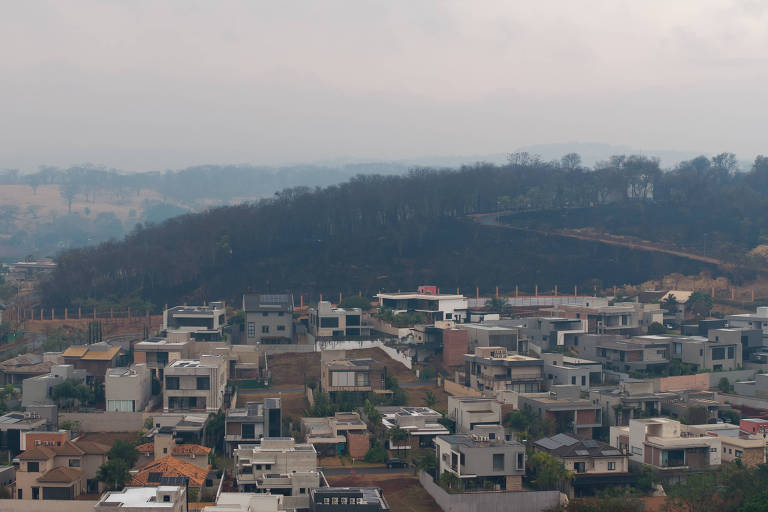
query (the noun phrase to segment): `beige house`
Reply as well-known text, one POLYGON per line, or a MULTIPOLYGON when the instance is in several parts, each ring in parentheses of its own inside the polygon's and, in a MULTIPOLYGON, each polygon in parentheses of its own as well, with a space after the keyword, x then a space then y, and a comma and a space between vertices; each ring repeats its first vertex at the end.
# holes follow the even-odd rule
POLYGON ((193 342, 186 340, 174 341, 170 339, 155 337, 139 342, 134 345, 134 363, 145 363, 153 373, 155 377, 162 379, 164 370, 169 364, 182 359, 186 359, 190 357, 190 346, 193 342))
POLYGON ((467 433, 479 425, 497 425, 501 424, 501 404, 496 399, 488 398, 448 396, 448 417, 455 422, 456 428, 456 433, 467 433))
POLYGON ((335 308, 329 301, 319 301, 317 308, 309 308, 310 332, 317 338, 340 338, 349 337, 370 336, 371 326, 367 324, 363 317, 363 311, 359 308, 335 308))
POLYGON ((684 426, 685 430, 696 435, 706 435, 719 437, 722 445, 722 462, 727 463, 739 460, 744 466, 751 467, 766 463, 766 444, 768 440, 761 435, 756 435, 741 431, 740 426, 726 423, 695 425, 684 426))
POLYGON ((550 454, 562 461, 566 469, 573 472, 577 475, 582 474, 612 474, 627 473, 629 469, 629 456, 616 448, 604 443, 594 440, 580 440, 568 434, 558 434, 551 437, 541 439, 533 443, 535 451, 542 451, 550 454))
POLYGON ((386 392, 386 366, 372 359, 336 359, 338 360, 323 361, 321 368, 321 387, 324 392, 333 393, 340 391, 379 392, 386 392))
POLYGON ((178 360, 170 364, 164 371, 163 407, 165 412, 173 412, 202 410, 215 413, 222 406, 227 380, 227 360, 220 355, 202 355, 199 360, 178 360))
POLYGON ((542 376, 543 360, 516 354, 510 354, 505 347, 476 347, 474 354, 465 354, 463 358, 465 362, 465 385, 479 391, 502 391, 539 392, 542 384, 542 376))
POLYGON ((317 468, 317 454, 312 444, 297 444, 293 438, 263 438, 260 445, 240 445, 234 452, 234 475, 240 492, 267 492, 284 495, 286 509, 309 507, 309 490, 320 486, 320 475, 317 468))
POLYGON ((128 368, 114 368, 108 369, 105 378, 105 389, 106 411, 135 412, 143 411, 150 399, 151 393, 151 378, 150 371, 146 364, 136 364, 128 368))
POLYGON ((79 442, 65 441, 47 446, 37 446, 22 453, 19 457, 19 467, 16 474, 16 499, 52 500, 73 499, 84 493, 96 493, 100 491, 100 485, 96 478, 97 470, 107 459, 106 455, 110 447, 98 443, 83 441, 79 442))

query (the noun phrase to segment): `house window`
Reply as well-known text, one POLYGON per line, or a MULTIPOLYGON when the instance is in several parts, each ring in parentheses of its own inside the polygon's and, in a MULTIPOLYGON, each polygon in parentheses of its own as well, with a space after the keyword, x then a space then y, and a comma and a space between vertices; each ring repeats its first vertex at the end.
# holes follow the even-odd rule
POLYGON ((613 471, 616 470, 616 463, 614 462, 608 462, 608 469, 609 471, 613 471))
POLYGON ((32 487, 32 498, 33 500, 37 500, 40 498, 39 487, 32 487))
POLYGON ((77 468, 80 467, 80 462, 82 462, 78 459, 69 459, 68 464, 69 462, 69 467, 73 467, 77 468))
POLYGON ((265 470, 271 470, 272 465, 270 464, 265 464, 265 470))
POLYGON ((263 312, 262 315, 264 317, 266 317, 270 314, 267 312, 263 312))
POLYGON ((27 471, 30 472, 39 472, 39 462, 27 462, 27 471))
POLYGON ((466 454, 462 453, 460 455, 460 465, 464 466, 465 464, 465 455, 466 454))
POLYGON ((581 385, 584 386, 586 385, 586 376, 582 376, 581 379, 581 385))
POLYGON ((341 497, 340 500, 340 504, 345 505, 347 504, 347 498, 345 497, 341 497))
POLYGON ((164 495, 163 498, 163 502, 170 502, 170 496, 168 495, 164 495))
POLYGON ((728 349, 728 359, 734 359, 735 357, 735 347, 733 346, 729 346, 728 349))
POLYGON ((323 504, 330 504, 330 502, 329 498, 323 498, 323 504))
POLYGON ((248 337, 255 337, 256 334, 255 329, 255 323, 253 322, 248 322, 248 337))
POLYGON ((285 331, 286 329, 284 325, 278 325, 277 327, 277 331, 285 331))
POLYGON ((725 359, 725 349, 721 347, 720 348, 716 348, 712 349, 712 359, 715 360, 721 360, 725 359))
POLYGON ((261 331, 263 333, 269 333, 269 326, 262 326, 261 331))
POLYGON ((179 377, 167 376, 166 377, 166 389, 171 390, 178 390, 179 388, 179 377))
POLYGON ((306 488, 300 488, 299 491, 300 494, 305 494, 306 492, 306 488))
POLYGON ((280 317, 284 316, 284 312, 280 311, 282 312, 278 312, 278 316, 280 316, 280 317))
POLYGON ((339 503, 339 499, 337 497, 333 497, 331 500, 331 504, 336 505, 340 504, 339 503))
POLYGON ((735 450, 735 457, 740 458, 743 456, 743 452, 744 451, 736 449, 738 450, 735 450))
POLYGON ((524 452, 523 454, 522 452, 517 454, 517 469, 519 470, 524 468, 524 452))
POLYGON ((504 471, 504 454, 502 453, 500 454, 493 454, 492 463, 493 467, 493 471, 504 471))
POLYGON ((209 390, 210 388, 210 377, 206 376, 204 377, 197 377, 197 387, 196 385, 197 390, 209 390))
POLYGON ((320 328, 335 328, 339 327, 339 317, 320 317, 320 328))
POLYGON ((571 384, 574 385, 576 385, 576 377, 574 376, 572 376, 571 380, 571 384))

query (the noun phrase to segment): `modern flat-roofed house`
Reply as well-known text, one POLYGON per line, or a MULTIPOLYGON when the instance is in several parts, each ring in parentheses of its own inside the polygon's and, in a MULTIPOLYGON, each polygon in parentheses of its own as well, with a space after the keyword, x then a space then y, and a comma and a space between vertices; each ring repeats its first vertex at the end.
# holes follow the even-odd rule
POLYGON ((448 417, 454 421, 456 425, 456 433, 468 433, 477 426, 484 425, 497 425, 501 424, 501 405, 496 399, 490 398, 467 397, 457 396, 448 396, 448 417))
POLYGON ((479 391, 501 391, 538 392, 542 384, 542 376, 543 360, 515 354, 510 354, 504 347, 476 347, 474 354, 465 354, 463 358, 465 362, 465 385, 479 391))
POLYGON ((190 347, 191 341, 186 340, 180 341, 172 341, 166 338, 154 337, 141 341, 134 345, 134 363, 145 363, 156 378, 162 380, 164 370, 169 364, 181 359, 188 359, 190 356, 190 347))
POLYGON ((365 337, 370 336, 371 330, 371 326, 367 324, 363 317, 363 311, 359 308, 347 308, 333 307, 331 303, 327 301, 320 301, 316 308, 309 308, 309 321, 311 334, 316 338, 325 339, 353 337, 365 337))
POLYGON ((379 299, 379 306, 392 310, 395 314, 402 313, 420 313, 426 316, 432 322, 446 320, 453 320, 460 323, 466 318, 468 309, 468 299, 462 294, 441 294, 435 286, 420 286, 416 292, 379 293, 375 297, 379 299))
POLYGON ((163 383, 163 407, 165 412, 200 411, 217 412, 222 405, 227 381, 227 361, 220 355, 202 355, 199 360, 178 360, 172 363, 166 368, 163 383))
POLYGON ((305 509, 309 507, 309 495, 311 489, 320 487, 320 474, 317 467, 317 454, 312 444, 300 444, 290 437, 262 438, 260 445, 242 444, 234 452, 234 475, 240 492, 264 492, 283 495, 286 509, 300 508, 305 509))
POLYGON ((341 510, 348 512, 388 512, 390 509, 380 488, 364 487, 323 487, 310 490, 310 512, 335 512, 341 510))
POLYGON ((683 362, 693 366, 695 370, 726 371, 736 370, 742 366, 742 347, 740 331, 727 329, 714 329, 709 331, 708 337, 692 336, 688 337, 676 336, 668 338, 671 345, 671 357, 679 359, 683 362))
POLYGON ((286 510, 282 496, 278 495, 254 493, 230 492, 221 492, 216 496, 216 505, 208 505, 202 508, 201 512, 278 512, 286 510))
POLYGON ((226 413, 225 426, 225 441, 227 449, 229 455, 239 444, 256 442, 263 437, 281 437, 282 431, 281 398, 265 398, 260 402, 247 402, 245 407, 228 409, 226 413))
POLYGON ((22 355, 0 362, 0 385, 4 385, 11 384, 19 387, 25 379, 41 375, 47 375, 54 363, 50 361, 45 361, 40 355, 34 354, 22 354, 22 355))
POLYGON ((609 336, 597 338, 597 342, 594 347, 594 353, 583 353, 584 357, 602 363, 606 368, 621 372, 638 371, 651 371, 665 368, 670 362, 670 341, 669 337, 652 335, 625 339, 615 339, 609 336))
POLYGON ((306 417, 301 419, 301 430, 307 443, 313 444, 318 454, 331 456, 338 456, 346 450, 351 459, 362 459, 369 449, 369 442, 368 427, 357 412, 338 412, 332 417, 306 417))
POLYGON ((373 359, 338 359, 323 362, 321 369, 321 387, 324 392, 331 393, 342 391, 369 392, 386 392, 386 366, 373 359))
POLYGON ((654 322, 663 323, 663 311, 658 304, 645 304, 624 302, 613 305, 602 305, 591 307, 587 306, 561 305, 555 306, 553 310, 554 316, 586 320, 586 329, 588 333, 605 334, 639 335, 646 332, 649 325, 654 322))
POLYGON ((439 467, 439 474, 450 473, 461 479, 467 487, 481 487, 490 481, 498 490, 517 491, 522 490, 522 478, 525 474, 525 448, 521 443, 511 440, 505 434, 503 426, 483 426, 473 429, 470 433, 438 436, 435 440, 436 456, 439 467))
POLYGON ((760 329, 762 333, 764 341, 768 341, 768 307, 758 307, 754 313, 727 315, 725 318, 729 328, 741 328, 760 329))
POLYGON ((28 432, 46 430, 48 421, 36 414, 28 412, 10 412, 0 416, 0 449, 9 451, 11 456, 14 456, 20 452, 22 448, 22 437, 28 432))
POLYGON ((185 486, 150 486, 148 487, 132 487, 126 488, 121 491, 110 491, 101 496, 94 508, 94 512, 110 512, 118 508, 121 512, 150 512, 154 510, 166 512, 187 512, 187 490, 185 486))
POLYGON ((586 319, 569 318, 561 317, 527 317, 520 319, 522 325, 520 328, 520 335, 527 338, 531 343, 544 350, 559 346, 569 346, 573 344, 574 339, 578 339, 579 335, 586 333, 586 319))
POLYGON ((109 368, 105 377, 105 389, 106 411, 135 412, 143 411, 151 396, 151 378, 150 371, 146 364, 136 364, 129 368, 109 368))
POLYGON ((223 302, 219 301, 202 306, 177 306, 163 311, 163 331, 169 332, 179 332, 187 334, 190 339, 196 341, 218 341, 222 339, 222 330, 226 323, 226 309, 223 302))
POLYGON ((481 323, 483 324, 461 324, 457 327, 467 331, 469 344, 468 348, 470 352, 479 347, 497 346, 506 348, 511 353, 516 353, 523 354, 527 352, 527 340, 524 340, 520 332, 520 328, 500 325, 481 323))
POLYGON ((51 394, 53 387, 67 380, 71 380, 80 383, 85 383, 87 376, 87 372, 83 369, 78 370, 68 363, 63 365, 53 365, 49 373, 45 375, 40 375, 28 378, 23 381, 22 390, 22 406, 27 407, 31 405, 54 404, 51 394))
POLYGON ((722 447, 722 463, 728 463, 738 461, 746 467, 754 467, 766 463, 766 439, 761 435, 747 434, 741 431, 739 426, 725 423, 717 424, 689 425, 682 427, 688 432, 697 435, 704 435, 717 436, 721 439, 722 447))
POLYGON ((555 385, 573 385, 578 387, 581 391, 588 392, 591 384, 601 384, 603 381, 603 369, 601 364, 595 361, 574 357, 570 357, 560 353, 542 353, 541 357, 544 361, 544 381, 547 387, 555 385))
POLYGON ((522 393, 518 395, 518 409, 530 408, 535 415, 543 419, 551 420, 555 426, 557 432, 568 432, 581 439, 592 439, 593 428, 602 427, 602 411, 600 407, 589 400, 580 398, 579 390, 574 386, 558 386, 555 391, 540 393, 522 393))
POLYGON ((257 344, 288 344, 293 342, 294 336, 293 311, 293 296, 289 294, 251 294, 243 296, 243 308, 245 319, 244 323, 246 343, 250 345, 257 344))
POLYGON ((677 470, 704 469, 720 465, 722 458, 722 442, 719 436, 703 435, 697 436, 683 430, 680 422, 666 418, 643 418, 639 419, 631 419, 627 427, 610 427, 610 445, 626 452, 630 455, 630 460, 647 465, 659 470, 677 470))
POLYGON ((573 472, 575 477, 573 484, 575 495, 591 495, 597 490, 611 486, 633 484, 635 479, 629 472, 629 456, 618 449, 600 441, 592 440, 580 440, 568 434, 561 433, 554 436, 537 440, 533 444, 533 450, 548 453, 562 462, 566 470, 573 472))
POLYGON ((435 436, 448 434, 451 432, 438 421, 443 417, 440 413, 426 407, 381 406, 376 409, 382 413, 382 423, 387 430, 398 428, 408 433, 408 439, 397 444, 395 440, 389 439, 388 448, 392 450, 407 450, 413 448, 423 448, 432 447, 435 436))

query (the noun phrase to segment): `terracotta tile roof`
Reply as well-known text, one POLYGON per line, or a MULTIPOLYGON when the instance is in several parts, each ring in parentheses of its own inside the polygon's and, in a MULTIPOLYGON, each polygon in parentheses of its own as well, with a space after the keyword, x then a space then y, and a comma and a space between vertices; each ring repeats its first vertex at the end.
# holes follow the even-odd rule
POLYGON ((47 472, 36 480, 39 482, 44 483, 69 483, 77 480, 81 478, 84 473, 80 470, 75 468, 63 467, 57 467, 47 472))
POLYGON ((174 447, 172 453, 175 455, 193 454, 198 455, 206 455, 210 453, 211 449, 207 447, 195 444, 179 444, 174 447))
POLYGON ((88 441, 77 441, 76 444, 86 454, 99 455, 103 454, 107 454, 111 448, 110 446, 101 443, 88 441))
POLYGON ((37 446, 33 448, 25 451, 19 455, 19 460, 47 460, 55 456, 55 452, 48 447, 42 446, 37 446))
POLYGON ((157 473, 164 477, 189 477, 189 482, 191 487, 201 487, 208 475, 209 470, 202 468, 169 455, 156 460, 143 467, 129 483, 128 486, 136 487, 147 486, 155 486, 160 484, 150 481, 150 474, 157 473))
POLYGON ((57 455, 82 455, 86 453, 83 449, 76 444, 71 441, 65 441, 59 446, 50 446, 49 448, 57 455))
POLYGON ((62 357, 75 357, 80 358, 85 355, 88 351, 88 347, 82 346, 70 346, 62 353, 62 357))
POLYGON ((35 354, 26 354, 0 362, 0 371, 5 373, 36 374, 48 374, 54 362, 47 361, 43 361, 41 357, 35 354))
POLYGON ((104 351, 98 351, 88 350, 86 354, 81 357, 82 360, 91 360, 108 361, 113 359, 120 352, 120 347, 112 347, 108 350, 104 351))
POLYGON ((154 443, 149 442, 151 443, 146 443, 136 446, 137 451, 141 453, 154 453, 154 443))

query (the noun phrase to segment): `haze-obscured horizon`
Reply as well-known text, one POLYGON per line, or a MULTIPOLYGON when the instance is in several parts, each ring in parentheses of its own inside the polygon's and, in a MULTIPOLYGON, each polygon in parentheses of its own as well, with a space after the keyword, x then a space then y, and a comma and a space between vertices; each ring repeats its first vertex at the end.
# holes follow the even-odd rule
POLYGON ((569 141, 587 141, 661 155, 665 166, 699 153, 735 152, 743 162, 766 150, 761 107, 768 98, 764 84, 768 75, 768 6, 752 0, 565 2, 390 2, 354 1, 254 3, 246 2, 212 3, 178 0, 160 3, 75 1, 7 3, 0 18, 0 51, 4 68, 0 82, 0 167, 31 171, 42 165, 64 167, 89 162, 129 171, 176 169, 200 164, 239 163, 266 165, 344 160, 401 161, 433 165, 440 161, 484 159, 526 147, 566 147, 569 141))

